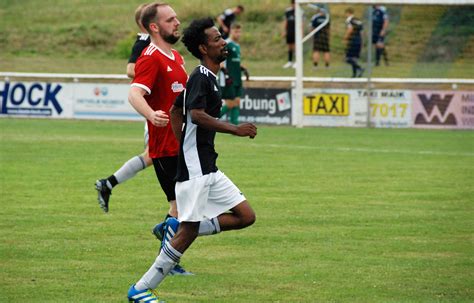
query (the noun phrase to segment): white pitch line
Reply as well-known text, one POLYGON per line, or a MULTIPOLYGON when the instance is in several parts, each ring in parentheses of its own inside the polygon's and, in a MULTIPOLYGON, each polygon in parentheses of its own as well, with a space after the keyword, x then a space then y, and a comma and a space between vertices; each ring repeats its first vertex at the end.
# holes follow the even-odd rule
POLYGON ((474 157, 474 153, 464 152, 449 152, 426 150, 417 151, 411 150, 387 149, 366 148, 348 147, 321 147, 317 146, 295 145, 287 144, 289 145, 275 144, 259 144, 251 143, 250 145, 254 147, 282 148, 285 149, 295 149, 318 150, 326 151, 349 152, 374 153, 394 153, 398 154, 419 155, 426 155, 449 156, 457 156, 474 157))
MULTIPOLYGON (((366 148, 350 147, 326 147, 303 145, 279 144, 238 143, 234 142, 232 145, 252 146, 258 148, 274 148, 289 149, 312 150, 326 151, 347 152, 374 153, 387 153, 414 155, 452 156, 474 157, 474 152, 448 152, 428 150, 421 150, 417 151, 413 150, 389 149, 366 148)), ((144 141, 140 136, 123 138, 124 137, 87 136, 64 136, 54 135, 46 137, 38 137, 27 134, 21 134, 17 135, 0 136, 0 141, 7 140, 18 142, 71 142, 88 142, 119 143, 140 143, 144 141)))

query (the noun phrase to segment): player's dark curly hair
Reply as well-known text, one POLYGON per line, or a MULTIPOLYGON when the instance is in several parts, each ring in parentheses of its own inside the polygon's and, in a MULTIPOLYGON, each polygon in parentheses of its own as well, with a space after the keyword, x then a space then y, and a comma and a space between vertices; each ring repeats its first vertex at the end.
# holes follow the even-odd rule
POLYGON ((205 34, 205 30, 214 26, 214 22, 212 18, 208 17, 207 18, 197 19, 192 21, 190 25, 183 31, 183 36, 182 41, 190 53, 191 52, 193 56, 199 59, 202 59, 202 54, 199 49, 199 46, 203 44, 207 45, 208 36, 205 34))

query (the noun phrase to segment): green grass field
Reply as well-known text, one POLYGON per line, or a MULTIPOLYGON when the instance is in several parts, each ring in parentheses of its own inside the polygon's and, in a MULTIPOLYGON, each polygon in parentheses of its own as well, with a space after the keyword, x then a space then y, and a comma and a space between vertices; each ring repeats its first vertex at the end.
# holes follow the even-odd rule
MULTIPOLYGON (((473 202, 474 132, 421 130, 265 127, 261 126, 256 140, 217 135, 218 165, 243 191, 257 213, 257 223, 248 229, 198 239, 182 259, 182 264, 197 275, 192 277, 168 277, 158 290, 166 302, 474 302, 473 202)), ((167 205, 151 168, 113 190, 109 215, 99 209, 93 184, 96 179, 110 175, 125 161, 142 150, 142 123, 120 122, 18 119, 0 118, 0 192, 1 196, 0 221, 0 302, 125 302, 127 288, 146 271, 157 254, 159 244, 150 233, 150 228, 164 216, 167 205)))

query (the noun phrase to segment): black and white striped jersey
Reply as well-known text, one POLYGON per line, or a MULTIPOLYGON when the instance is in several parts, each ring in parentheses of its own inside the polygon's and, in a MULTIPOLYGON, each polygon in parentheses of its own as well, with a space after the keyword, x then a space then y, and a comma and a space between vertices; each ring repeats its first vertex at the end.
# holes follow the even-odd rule
POLYGON ((217 171, 216 160, 218 156, 214 148, 215 131, 202 128, 191 121, 191 109, 204 109, 207 114, 217 119, 219 118, 220 111, 222 104, 221 93, 220 93, 216 75, 204 66, 200 65, 191 73, 186 85, 186 89, 176 98, 175 106, 183 109, 184 116, 183 121, 183 130, 181 138, 180 151, 178 161, 178 168, 176 181, 181 182, 208 174, 217 171))

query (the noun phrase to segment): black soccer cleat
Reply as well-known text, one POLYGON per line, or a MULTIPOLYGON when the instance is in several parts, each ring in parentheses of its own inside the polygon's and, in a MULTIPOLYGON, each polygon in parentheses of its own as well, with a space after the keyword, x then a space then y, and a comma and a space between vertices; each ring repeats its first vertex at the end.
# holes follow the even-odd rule
POLYGON ((111 190, 107 187, 107 180, 103 179, 102 179, 95 181, 95 187, 98 192, 98 201, 99 205, 103 210, 106 214, 109 210, 108 206, 109 204, 109 198, 111 194, 111 190))

